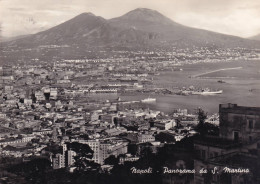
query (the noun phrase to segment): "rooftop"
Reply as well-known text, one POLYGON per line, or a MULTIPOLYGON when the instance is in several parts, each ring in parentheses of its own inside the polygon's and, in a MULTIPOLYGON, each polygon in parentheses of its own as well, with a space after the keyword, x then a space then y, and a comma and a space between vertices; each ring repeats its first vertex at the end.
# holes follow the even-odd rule
POLYGON ((238 104, 233 104, 229 103, 227 104, 220 104, 219 107, 219 111, 221 112, 225 111, 225 112, 230 110, 240 112, 244 114, 246 110, 247 112, 250 111, 255 113, 259 113, 260 115, 260 107, 253 107, 241 106, 236 105, 238 104))
POLYGON ((211 146, 227 149, 228 148, 233 148, 241 146, 241 143, 229 140, 223 139, 224 138, 214 137, 206 137, 204 138, 196 138, 198 139, 194 140, 194 144, 198 144, 202 145, 211 146))

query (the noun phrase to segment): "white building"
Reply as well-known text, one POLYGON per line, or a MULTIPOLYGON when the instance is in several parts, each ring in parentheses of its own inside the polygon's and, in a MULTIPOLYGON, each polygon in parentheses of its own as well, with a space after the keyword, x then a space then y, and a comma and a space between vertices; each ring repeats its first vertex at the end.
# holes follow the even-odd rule
POLYGON ((154 127, 157 127, 158 129, 165 130, 170 130, 168 129, 172 128, 176 126, 176 124, 175 120, 163 120, 161 121, 157 121, 154 123, 154 127))

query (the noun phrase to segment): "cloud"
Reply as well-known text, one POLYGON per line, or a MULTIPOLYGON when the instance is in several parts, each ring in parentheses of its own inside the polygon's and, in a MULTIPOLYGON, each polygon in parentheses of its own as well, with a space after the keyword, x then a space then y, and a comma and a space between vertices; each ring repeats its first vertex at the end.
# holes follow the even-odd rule
POLYGON ((232 11, 230 10, 229 12, 224 14, 223 11, 221 16, 210 16, 208 13, 206 17, 204 12, 198 13, 194 12, 184 13, 180 13, 175 17, 177 21, 183 24, 198 28, 200 28, 214 31, 227 34, 235 35, 243 37, 248 37, 252 35, 254 35, 260 32, 260 25, 258 12, 254 11, 252 11, 249 9, 232 9, 232 11))

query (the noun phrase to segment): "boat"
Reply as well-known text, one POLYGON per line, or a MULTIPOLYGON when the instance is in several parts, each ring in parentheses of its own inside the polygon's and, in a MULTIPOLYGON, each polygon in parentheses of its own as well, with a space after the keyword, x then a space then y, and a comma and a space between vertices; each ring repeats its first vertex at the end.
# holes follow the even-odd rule
POLYGON ((221 80, 216 81, 220 83, 225 83, 225 81, 221 80))
POLYGON ((213 91, 207 90, 204 90, 200 91, 195 91, 190 94, 197 95, 209 95, 222 94, 223 92, 223 90, 213 91))
POLYGON ((147 103, 156 102, 156 98, 151 98, 149 97, 140 101, 143 103, 147 103))

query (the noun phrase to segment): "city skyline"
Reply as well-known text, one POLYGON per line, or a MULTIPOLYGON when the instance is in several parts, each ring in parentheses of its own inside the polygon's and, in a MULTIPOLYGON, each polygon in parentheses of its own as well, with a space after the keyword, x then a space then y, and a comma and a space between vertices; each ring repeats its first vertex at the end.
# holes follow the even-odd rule
POLYGON ((144 1, 141 2, 125 0, 124 2, 116 0, 103 1, 103 0, 96 1, 88 0, 89 1, 76 0, 73 5, 68 0, 62 1, 59 0, 54 2, 49 0, 45 0, 44 2, 31 2, 28 0, 1 0, 0 3, 0 19, 3 37, 9 37, 21 35, 32 34, 45 30, 68 20, 84 12, 91 12, 97 16, 101 16, 107 19, 118 17, 136 8, 147 8, 155 10, 170 18, 174 21, 187 26, 208 30, 221 33, 243 37, 250 37, 260 33, 260 23, 258 19, 260 16, 260 3, 254 0, 244 1, 239 0, 219 1, 214 1, 198 0, 192 1, 188 0, 180 1, 182 2, 165 0, 163 3, 156 0, 144 1))

